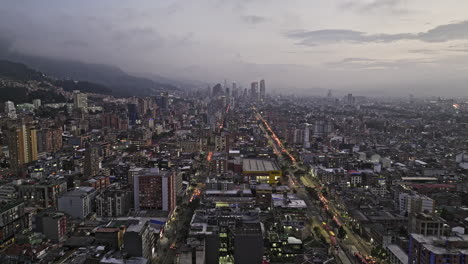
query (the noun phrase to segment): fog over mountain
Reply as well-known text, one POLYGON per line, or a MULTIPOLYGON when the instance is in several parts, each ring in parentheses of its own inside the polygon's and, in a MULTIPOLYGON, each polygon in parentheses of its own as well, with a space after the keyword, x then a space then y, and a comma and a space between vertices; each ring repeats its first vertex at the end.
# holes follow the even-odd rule
POLYGON ((0 52, 4 54, 19 54, 118 67, 125 72, 178 86, 188 84, 187 80, 195 80, 195 88, 224 80, 235 81, 246 87, 253 80, 265 78, 270 90, 321 94, 328 89, 359 94, 405 95, 412 93, 419 95, 467 96, 468 65, 468 2, 461 0, 438 1, 434 0, 343 0, 321 1, 298 0, 293 2, 280 0, 213 0, 185 1, 181 0, 141 1, 84 0, 78 1, 28 1, 4 1, 0 7, 0 52))

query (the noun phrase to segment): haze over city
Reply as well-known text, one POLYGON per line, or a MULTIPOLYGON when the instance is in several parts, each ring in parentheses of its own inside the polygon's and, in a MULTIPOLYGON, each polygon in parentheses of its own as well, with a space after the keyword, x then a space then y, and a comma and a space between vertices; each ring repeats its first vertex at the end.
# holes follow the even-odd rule
POLYGON ((460 0, 439 1, 435 0, 368 0, 294 1, 272 0, 212 0, 190 1, 183 0, 133 1, 90 0, 70 1, 3 1, 0 7, 0 53, 17 53, 116 66, 131 74, 148 77, 160 76, 170 79, 198 81, 202 84, 213 84, 225 79, 249 87, 251 80, 264 78, 268 80, 270 91, 324 94, 329 89, 345 94, 406 96, 410 93, 428 96, 466 96, 466 84, 468 80, 468 2, 460 0))

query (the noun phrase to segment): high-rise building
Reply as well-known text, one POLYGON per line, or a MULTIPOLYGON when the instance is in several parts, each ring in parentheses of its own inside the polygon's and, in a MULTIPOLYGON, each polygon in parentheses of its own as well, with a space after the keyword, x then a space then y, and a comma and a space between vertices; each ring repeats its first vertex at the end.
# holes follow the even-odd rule
POLYGON ((176 207, 177 181, 177 174, 173 171, 161 171, 157 168, 146 169, 133 176, 134 198, 134 206, 135 210, 154 210, 171 211, 176 207))
POLYGON ((14 119, 17 118, 16 110, 15 105, 12 101, 9 101, 5 102, 5 112, 7 115, 9 117, 14 119))
POLYGON ((258 82, 253 82, 251 83, 251 87, 250 94, 251 100, 256 101, 259 99, 258 86, 258 82))
POLYGON ((46 129, 42 129, 37 131, 37 145, 38 153, 53 153, 58 151, 62 148, 63 144, 62 137, 63 130, 60 128, 50 128, 46 129))
POLYGON ((169 96, 168 92, 163 92, 158 96, 156 98, 156 103, 158 107, 162 110, 166 111, 169 110, 169 96))
POLYGON ((416 193, 412 194, 408 193, 400 193, 399 198, 400 214, 404 215, 406 214, 408 215, 422 213, 434 213, 435 204, 434 200, 426 196, 417 194, 416 193))
POLYGON ((155 249, 153 233, 148 222, 139 221, 138 223, 133 223, 129 225, 124 235, 124 250, 129 256, 134 257, 143 257, 149 260, 152 259, 155 249))
POLYGON ((89 178, 98 175, 100 168, 100 161, 99 150, 97 146, 89 145, 86 149, 84 161, 84 176, 89 178))
POLYGON ((41 99, 33 99, 33 104, 35 109, 39 109, 41 106, 41 99))
POLYGON ((74 108, 76 109, 80 109, 86 111, 88 107, 87 93, 82 93, 79 91, 78 90, 74 90, 73 93, 73 100, 74 108))
POLYGON ((223 91, 223 87, 219 83, 215 85, 212 89, 212 97, 215 97, 220 96, 224 94, 223 91))
POLYGON ((450 264, 464 264, 468 258, 468 237, 465 235, 459 235, 447 237, 445 236, 426 236, 419 234, 411 234, 409 242, 408 263, 413 264, 439 263, 450 264))
POLYGON ((65 180, 58 180, 60 181, 46 182, 34 182, 33 184, 27 183, 18 186, 18 195, 21 200, 25 201, 28 206, 43 207, 41 208, 57 207, 58 202, 58 198, 62 195, 67 192, 67 184, 65 180))
POLYGON ((35 232, 42 233, 46 238, 56 242, 62 241, 66 238, 67 230, 67 218, 65 214, 57 211, 51 207, 44 210, 35 215, 33 219, 33 229, 35 232))
POLYGON ((129 125, 135 125, 137 124, 138 116, 137 105, 132 103, 127 105, 128 111, 128 115, 129 125))
POLYGON ((433 214, 417 213, 419 214, 414 214, 409 216, 408 232, 411 233, 421 234, 425 236, 440 236, 444 235, 447 230, 445 230, 446 223, 445 220, 438 216, 433 214))
POLYGON ((0 205, 0 244, 3 248, 5 242, 9 241, 24 228, 28 227, 28 218, 25 212, 25 206, 24 202, 20 201, 16 201, 0 205))
POLYGON ((131 206, 131 191, 124 189, 117 189, 107 189, 101 192, 97 195, 95 200, 96 202, 96 212, 97 216, 102 217, 117 217, 126 216, 131 206))
POLYGON ((10 159, 10 164, 11 168, 15 170, 19 170, 23 164, 25 164, 37 160, 38 156, 37 143, 37 137, 36 130, 35 126, 22 124, 22 125, 17 126, 9 129, 7 133, 8 135, 8 143, 10 159))
POLYGON ((260 100, 263 101, 266 99, 266 89, 265 80, 262 79, 260 82, 260 100))

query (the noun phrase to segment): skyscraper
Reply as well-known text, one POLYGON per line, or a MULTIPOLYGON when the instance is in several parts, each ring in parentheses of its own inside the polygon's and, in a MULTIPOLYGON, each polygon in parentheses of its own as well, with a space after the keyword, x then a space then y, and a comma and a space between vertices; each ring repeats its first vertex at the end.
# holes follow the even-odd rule
POLYGON ((260 82, 260 100, 263 101, 265 100, 266 96, 266 89, 265 80, 262 79, 260 82))
POLYGON ((73 100, 74 108, 77 109, 81 109, 86 111, 88 107, 87 95, 88 94, 82 93, 78 90, 74 90, 73 93, 73 100))
POLYGON ((16 112, 15 104, 11 101, 7 101, 6 103, 5 101, 5 113, 6 113, 8 117, 15 119, 17 117, 16 112))
POLYGON ((89 145, 88 145, 86 149, 84 161, 84 176, 90 178, 98 175, 100 168, 100 159, 97 146, 89 145))
POLYGON ((258 88, 258 82, 253 82, 251 83, 251 87, 250 94, 251 100, 256 101, 259 99, 258 88))
POLYGON ((133 177, 134 197, 134 206, 135 210, 152 210, 172 211, 176 205, 176 191, 177 193, 176 174, 174 171, 161 171, 157 168, 149 168, 151 169, 146 169, 133 177))
POLYGON ((132 103, 127 105, 128 113, 129 124, 132 125, 136 125, 138 117, 137 106, 137 105, 132 103))
POLYGON ((22 124, 22 125, 15 127, 11 128, 7 131, 8 137, 8 143, 10 158, 10 164, 11 168, 18 171, 24 163, 25 164, 37 160, 38 155, 37 146, 37 141, 36 130, 35 126, 22 124))

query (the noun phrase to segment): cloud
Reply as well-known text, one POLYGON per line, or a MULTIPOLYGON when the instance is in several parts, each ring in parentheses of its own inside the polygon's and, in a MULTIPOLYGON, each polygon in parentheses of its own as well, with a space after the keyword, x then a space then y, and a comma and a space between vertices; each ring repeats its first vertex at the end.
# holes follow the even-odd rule
POLYGON ((353 57, 351 58, 345 58, 341 60, 327 63, 326 66, 333 69, 344 70, 359 70, 357 71, 366 70, 394 70, 410 66, 421 65, 433 65, 437 64, 437 61, 430 59, 410 59, 388 60, 383 60, 367 58, 353 57))
POLYGON ((462 21, 462 22, 438 26, 426 32, 414 33, 386 34, 370 34, 358 31, 342 29, 328 29, 312 31, 291 31, 284 34, 287 38, 300 40, 297 44, 309 46, 312 46, 320 44, 326 44, 343 42, 356 43, 362 43, 375 42, 386 43, 404 40, 419 40, 425 42, 444 42, 452 40, 459 40, 468 39, 468 21, 462 21))
POLYGON ((355 1, 348 1, 340 5, 340 8, 344 10, 354 10, 359 12, 364 13, 379 11, 389 11, 394 14, 406 14, 410 11, 399 7, 402 1, 403 0, 374 0, 370 2, 368 1, 363 2, 354 0, 355 1))
POLYGON ((89 44, 87 42, 80 40, 72 39, 74 40, 65 40, 63 43, 64 46, 68 48, 85 48, 89 47, 89 44))
POLYGON ((423 54, 430 55, 437 54, 439 53, 438 50, 424 49, 413 49, 408 51, 411 53, 419 54, 423 54))
POLYGON ((266 18, 254 15, 249 15, 247 16, 243 16, 241 17, 244 22, 251 25, 255 25, 263 22, 266 21, 266 18))

